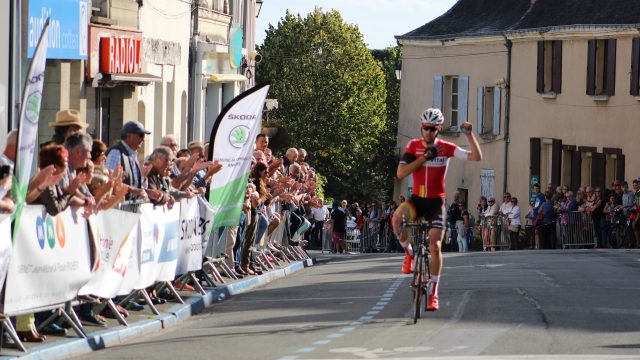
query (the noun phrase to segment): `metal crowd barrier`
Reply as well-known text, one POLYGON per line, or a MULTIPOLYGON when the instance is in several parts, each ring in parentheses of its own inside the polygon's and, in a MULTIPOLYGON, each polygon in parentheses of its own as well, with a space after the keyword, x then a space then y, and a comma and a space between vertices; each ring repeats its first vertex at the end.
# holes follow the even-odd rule
POLYGON ((560 233, 562 249, 578 247, 597 247, 597 238, 595 234, 594 222, 591 214, 576 211, 574 212, 569 212, 561 215, 562 217, 560 223, 560 233))
POLYGON ((508 249, 511 247, 508 217, 501 215, 496 215, 490 216, 481 217, 479 220, 481 235, 483 243, 483 250, 487 251, 490 250, 494 250, 498 248, 504 248, 508 249))
POLYGON ((345 242, 346 252, 351 253, 357 253, 361 252, 360 244, 360 240, 361 232, 356 228, 348 228, 345 237, 345 242))

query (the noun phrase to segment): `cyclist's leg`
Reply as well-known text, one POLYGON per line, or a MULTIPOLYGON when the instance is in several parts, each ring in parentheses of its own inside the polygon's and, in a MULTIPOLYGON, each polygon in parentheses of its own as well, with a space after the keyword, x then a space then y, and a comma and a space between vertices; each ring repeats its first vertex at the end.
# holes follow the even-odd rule
POLYGON ((394 213, 392 220, 392 224, 393 230, 401 246, 405 249, 410 245, 407 231, 401 231, 401 225, 402 221, 412 222, 415 221, 416 215, 416 211, 414 205, 407 201, 400 204, 394 213))

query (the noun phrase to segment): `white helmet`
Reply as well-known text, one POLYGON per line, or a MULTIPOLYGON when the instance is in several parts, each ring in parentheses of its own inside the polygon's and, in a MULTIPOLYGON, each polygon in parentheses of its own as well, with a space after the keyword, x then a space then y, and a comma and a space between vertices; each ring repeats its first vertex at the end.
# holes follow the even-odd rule
POLYGON ((442 125, 444 122, 444 116, 440 110, 436 108, 429 108, 424 111, 421 115, 420 119, 421 125, 442 125))

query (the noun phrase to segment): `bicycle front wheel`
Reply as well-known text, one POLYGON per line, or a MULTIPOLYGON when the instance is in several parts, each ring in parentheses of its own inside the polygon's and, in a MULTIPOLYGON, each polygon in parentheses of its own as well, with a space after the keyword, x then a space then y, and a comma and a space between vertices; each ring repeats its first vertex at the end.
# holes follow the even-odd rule
POLYGON ((422 254, 416 254, 415 258, 414 271, 414 276, 412 285, 414 294, 414 324, 418 323, 417 322, 418 318, 420 318, 422 306, 421 307, 423 296, 423 282, 425 281, 423 271, 424 267, 424 263, 422 254))

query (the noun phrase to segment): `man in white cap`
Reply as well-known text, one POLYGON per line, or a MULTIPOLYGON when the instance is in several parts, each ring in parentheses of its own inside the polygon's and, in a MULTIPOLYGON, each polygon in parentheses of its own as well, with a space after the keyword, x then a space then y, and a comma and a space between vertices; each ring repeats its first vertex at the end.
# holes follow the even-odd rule
POLYGON ((151 132, 145 129, 140 122, 134 120, 126 122, 121 130, 121 140, 107 150, 107 156, 106 165, 110 170, 114 171, 117 165, 121 164, 124 174, 123 183, 130 186, 129 193, 126 200, 136 199, 140 199, 145 202, 149 200, 142 184, 142 173, 140 164, 137 158, 137 151, 143 144, 145 135, 151 134, 151 132))

